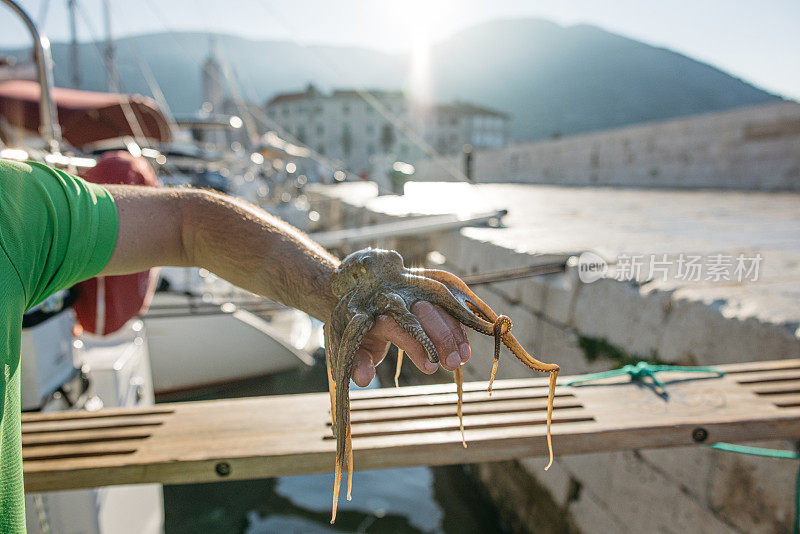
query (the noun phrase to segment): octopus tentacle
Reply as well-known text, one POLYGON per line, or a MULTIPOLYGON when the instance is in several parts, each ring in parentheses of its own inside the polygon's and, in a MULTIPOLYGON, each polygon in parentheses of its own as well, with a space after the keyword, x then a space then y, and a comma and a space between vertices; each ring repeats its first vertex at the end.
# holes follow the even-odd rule
POLYGON ((503 315, 498 316, 494 324, 494 338, 495 342, 494 357, 490 378, 488 389, 489 394, 491 397, 493 382, 498 369, 501 343, 505 335, 512 329, 512 323, 509 317, 503 315))
POLYGON ((394 382, 396 387, 399 387, 399 377, 400 377, 403 360, 404 352, 400 347, 397 347, 397 358, 396 369, 394 377, 394 382))
POLYGON ((468 308, 454 297, 446 285, 436 280, 412 274, 406 274, 406 280, 408 283, 416 286, 422 290, 422 294, 417 296, 419 300, 426 300, 440 306, 446 311, 467 326, 477 331, 486 335, 492 335, 493 331, 493 324, 483 319, 475 314, 468 308))
POLYGON ((454 295, 459 301, 463 299, 466 306, 474 313, 488 322, 493 322, 497 320, 497 314, 479 297, 457 276, 449 272, 435 269, 420 269, 419 274, 440 282, 452 290, 453 288, 465 295, 460 299, 458 294, 454 295))
POLYGON ((549 387, 548 391, 547 428, 546 432, 549 455, 549 462, 545 468, 547 471, 553 462, 553 452, 550 428, 551 428, 555 389, 557 378, 560 368, 557 364, 548 364, 540 361, 528 354, 512 334, 508 333, 503 337, 502 341, 517 358, 524 364, 530 368, 537 371, 550 373, 549 387))
POLYGON ((328 382, 329 396, 330 394, 332 429, 335 436, 336 430, 336 410, 335 387, 335 382, 333 376, 334 363, 332 360, 332 355, 334 351, 332 340, 332 326, 327 322, 323 327, 325 350, 325 359, 328 382))
MULTIPOLYGON (((464 301, 464 305, 474 313, 485 320, 494 322, 493 334, 495 335, 495 355, 489 389, 490 393, 493 380, 496 373, 499 360, 499 340, 508 347, 514 356, 531 369, 541 372, 550 372, 550 378, 548 394, 547 427, 547 439, 549 455, 549 462, 545 469, 549 469, 553 461, 553 453, 551 437, 551 426, 555 387, 560 367, 555 364, 547 364, 538 360, 527 353, 515 337, 508 331, 498 336, 496 332, 499 317, 485 302, 472 292, 463 280, 449 272, 433 269, 418 269, 413 272, 418 275, 428 277, 454 289, 456 298, 464 301), (457 294, 462 292, 463 296, 457 294)), ((510 331, 510 319, 508 328, 510 331)))
POLYGON ((438 352, 432 341, 425 332, 416 316, 410 312, 404 301, 399 295, 392 293, 387 293, 380 296, 385 300, 384 305, 385 311, 410 335, 423 346, 429 361, 433 363, 439 363, 439 358, 438 352))
POLYGON ((337 449, 334 484, 333 506, 331 524, 335 521, 340 486, 343 467, 346 462, 348 473, 348 487, 347 500, 351 498, 353 468, 349 410, 349 382, 355 366, 355 353, 359 347, 365 335, 374 324, 374 319, 365 314, 355 314, 347 325, 341 337, 341 343, 339 347, 334 371, 335 375, 336 393, 335 397, 336 412, 335 419, 337 423, 336 432, 337 449))
POLYGON ((458 401, 457 406, 457 412, 462 440, 462 444, 464 448, 467 448, 464 431, 462 403, 463 391, 463 372, 461 366, 459 366, 453 372, 457 390, 458 401))

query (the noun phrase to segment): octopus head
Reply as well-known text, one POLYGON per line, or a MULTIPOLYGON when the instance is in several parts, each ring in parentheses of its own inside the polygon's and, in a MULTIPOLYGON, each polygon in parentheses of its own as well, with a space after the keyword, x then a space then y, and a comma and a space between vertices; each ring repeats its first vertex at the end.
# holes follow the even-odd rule
POLYGON ((334 272, 331 277, 331 287, 334 294, 337 298, 341 298, 357 286, 372 285, 384 280, 399 276, 403 269, 403 260, 400 254, 392 250, 366 248, 348 255, 334 272))

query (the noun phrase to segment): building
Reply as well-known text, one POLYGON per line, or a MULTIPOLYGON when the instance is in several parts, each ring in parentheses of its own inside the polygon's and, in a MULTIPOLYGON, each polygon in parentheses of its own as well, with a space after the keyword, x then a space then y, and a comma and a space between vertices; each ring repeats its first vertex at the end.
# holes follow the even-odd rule
POLYGON ((266 103, 265 110, 268 117, 289 135, 328 159, 341 162, 342 166, 355 173, 370 173, 378 156, 413 163, 434 154, 451 154, 460 152, 466 144, 477 148, 506 146, 509 116, 496 111, 466 103, 426 106, 416 104, 399 91, 376 91, 337 90, 325 95, 310 83, 303 92, 279 94, 266 103))

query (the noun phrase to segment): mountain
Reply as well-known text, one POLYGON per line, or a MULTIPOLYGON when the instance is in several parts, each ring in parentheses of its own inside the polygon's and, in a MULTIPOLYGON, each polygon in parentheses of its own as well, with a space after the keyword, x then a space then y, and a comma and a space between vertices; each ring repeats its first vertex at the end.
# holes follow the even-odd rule
MULTIPOLYGON (((533 140, 780 100, 780 98, 709 65, 663 48, 655 47, 587 25, 564 27, 540 19, 519 19, 488 22, 460 32, 432 46, 430 58, 434 99, 440 102, 459 100, 491 107, 511 115, 512 136, 517 140, 533 140)), ((231 75, 245 99, 262 103, 278 92, 297 91, 311 81, 323 90, 356 86, 366 88, 393 89, 409 87, 409 57, 356 47, 306 46, 288 42, 250 40, 228 35, 217 35, 220 56, 230 65, 231 75)), ((193 31, 171 34, 149 34, 120 39, 117 43, 117 64, 124 91, 152 94, 140 65, 146 63, 161 88, 172 111, 177 114, 193 113, 201 103, 201 66, 209 50, 210 35, 193 31)), ((82 88, 103 91, 106 86, 101 47, 92 43, 80 44, 82 88)), ((53 44, 56 85, 69 86, 71 78, 68 43, 53 44)), ((24 58, 30 53, 25 50, 8 50, 0 53, 24 58)))
POLYGON ((542 20, 510 20, 486 23, 459 33, 436 47, 432 63, 436 74, 436 93, 439 99, 464 99, 492 106, 514 116, 513 133, 517 139, 536 139, 608 128, 641 122, 714 111, 779 100, 779 98, 711 66, 666 49, 655 47, 587 25, 564 27, 542 20))

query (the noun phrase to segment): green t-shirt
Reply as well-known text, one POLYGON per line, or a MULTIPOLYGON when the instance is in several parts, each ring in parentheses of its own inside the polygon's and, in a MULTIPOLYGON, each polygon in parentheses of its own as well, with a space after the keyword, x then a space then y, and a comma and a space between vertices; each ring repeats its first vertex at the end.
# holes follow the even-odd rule
POLYGON ((101 187, 38 163, 20 163, 0 160, 0 418, 0 533, 24 532, 25 528, 20 421, 20 350, 22 314, 52 293, 94 276, 106 266, 116 244, 118 221, 116 207, 110 194, 101 187))

